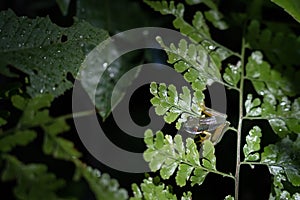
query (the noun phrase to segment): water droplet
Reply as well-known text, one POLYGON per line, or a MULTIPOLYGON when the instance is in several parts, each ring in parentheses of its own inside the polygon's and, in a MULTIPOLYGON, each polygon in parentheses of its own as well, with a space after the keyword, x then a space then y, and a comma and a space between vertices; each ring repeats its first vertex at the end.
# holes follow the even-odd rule
POLYGON ((254 54, 253 52, 251 56, 254 61, 256 61, 256 63, 261 64, 262 64, 263 55, 259 52, 254 52, 254 54))
POLYGON ((52 90, 55 91, 56 89, 56 87, 53 87, 52 90))
POLYGON ((110 73, 109 75, 112 79, 115 75, 114 73, 110 73))
POLYGON ((208 48, 211 50, 213 50, 215 47, 212 45, 211 44, 208 48))
POLYGON ((45 91, 42 89, 40 89, 40 93, 43 93, 45 91))
POLYGON ((103 62, 103 66, 105 69, 108 65, 109 64, 105 62, 104 64, 103 62))
POLYGON ((29 56, 28 59, 31 59, 33 57, 29 56))
POLYGON ((81 35, 78 37, 81 39, 84 37, 81 35))
POLYGON ((96 171, 95 169, 94 174, 96 177, 100 177, 101 175, 101 174, 97 169, 96 171))
POLYGON ((282 129, 280 128, 277 130, 280 132, 282 132, 282 129))
POLYGON ((59 53, 61 53, 61 50, 56 51, 59 53))
POLYGON ((21 47, 23 45, 20 43, 19 42, 18 47, 21 47))
POLYGON ((47 59, 46 55, 45 57, 44 55, 43 59, 47 59))
POLYGON ((84 45, 84 43, 81 43, 80 46, 83 47, 84 45))
POLYGON ((43 46, 39 46, 40 50, 42 47, 43 46))
POLYGON ((265 94, 264 91, 260 91, 259 93, 260 95, 264 95, 265 94))

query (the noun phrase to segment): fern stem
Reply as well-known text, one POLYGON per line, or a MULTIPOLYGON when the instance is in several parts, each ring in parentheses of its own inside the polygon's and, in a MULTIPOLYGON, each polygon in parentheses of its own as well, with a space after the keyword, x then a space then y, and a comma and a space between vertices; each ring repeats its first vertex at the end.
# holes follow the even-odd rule
POLYGON ((165 155, 169 158, 177 161, 181 163, 183 163, 190 166, 194 168, 198 168, 202 169, 202 170, 207 172, 216 174, 220 175, 224 177, 228 177, 234 179, 235 181, 235 177, 233 175, 222 172, 215 170, 206 168, 200 165, 196 165, 192 163, 179 159, 174 158, 173 156, 167 155, 165 155))
POLYGON ((240 91, 239 88, 236 87, 228 84, 223 81, 216 81, 216 82, 221 84, 227 87, 227 89, 233 89, 239 92, 240 91))
POLYGON ((95 110, 86 110, 88 111, 83 111, 69 114, 61 116, 58 118, 66 119, 75 118, 87 116, 94 114, 95 114, 95 110))
POLYGON ((236 163, 235 182, 235 200, 238 200, 239 194, 239 177, 241 161, 240 159, 241 155, 241 135, 242 131, 243 113, 243 100, 244 80, 244 69, 245 63, 244 59, 245 55, 245 40, 243 37, 242 41, 241 54, 241 61, 242 65, 241 70, 241 77, 239 91, 239 118, 237 132, 237 144, 236 163))
POLYGON ((239 131, 235 128, 230 126, 230 128, 229 126, 227 130, 231 130, 237 133, 239 131))
POLYGON ((257 162, 244 161, 239 164, 244 165, 264 165, 269 166, 267 163, 257 162))

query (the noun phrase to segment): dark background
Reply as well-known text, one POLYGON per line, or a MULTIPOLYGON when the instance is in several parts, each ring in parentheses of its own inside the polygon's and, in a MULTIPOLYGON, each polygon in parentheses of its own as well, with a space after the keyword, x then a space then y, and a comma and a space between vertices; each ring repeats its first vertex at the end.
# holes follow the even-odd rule
MULTIPOLYGON (((155 26, 172 28, 172 17, 164 16, 156 12, 140 1, 121 0, 111 1, 100 1, 106 8, 108 14, 102 16, 106 19, 112 20, 110 25, 103 23, 95 24, 101 28, 109 31, 110 35, 133 28, 147 26, 155 26), (133 10, 134 18, 129 14, 134 7, 138 7, 140 11, 133 10)), ((1 10, 11 9, 19 16, 27 16, 31 18, 49 16, 52 21, 58 25, 66 27, 71 26, 76 15, 76 1, 72 0, 67 15, 63 16, 54 0, 1 0, 0 5, 1 10)), ((81 199, 94 199, 93 195, 85 182, 75 183, 71 181, 74 170, 72 163, 56 160, 43 154, 40 145, 42 138, 38 138, 25 152, 17 148, 14 152, 23 162, 44 162, 49 166, 49 170, 54 172, 60 177, 70 180, 64 193, 74 193, 81 199)), ((253 8, 247 0, 223 0, 220 5, 220 9, 226 16, 233 12, 244 13, 250 18, 256 18, 262 21, 271 21, 281 23, 296 24, 294 20, 280 8, 271 3, 259 3, 253 8)), ((240 177, 240 200, 268 199, 272 182, 267 168, 263 166, 256 166, 253 170, 248 166, 242 166, 240 177)), ((209 174, 203 185, 191 188, 187 187, 182 188, 176 187, 172 178, 164 183, 173 185, 174 191, 178 194, 182 191, 189 190, 193 191, 193 199, 224 199, 225 195, 234 194, 234 181, 214 174, 209 174)), ((82 161, 104 172, 109 173, 112 177, 117 179, 122 187, 127 189, 131 196, 131 183, 141 183, 146 174, 130 174, 114 170, 94 159, 87 151, 76 134, 73 121, 69 121, 73 128, 72 133, 63 135, 74 142, 77 149, 83 153, 82 161)), ((235 173, 236 136, 234 132, 228 131, 216 147, 217 169, 223 172, 235 173)), ((149 101, 152 96, 149 92, 149 84, 137 89, 131 98, 129 107, 132 119, 139 125, 145 125, 149 123, 148 111, 151 106, 149 101)), ((110 115, 105 122, 99 121, 108 137, 117 145, 125 149, 137 152, 143 152, 145 148, 144 142, 124 134, 118 127, 110 115)), ((211 27, 211 34, 214 40, 235 51, 239 52, 243 30, 242 24, 229 17, 232 21, 228 30, 222 32, 211 27)), ((50 113, 54 116, 71 113, 71 91, 67 91, 64 95, 57 98, 52 105, 50 113)), ((227 94, 227 110, 228 120, 233 126, 237 127, 238 97, 236 92, 229 90, 227 94)), ((153 50, 138 51, 139 59, 145 63, 154 61, 166 64, 167 58, 163 51, 153 50)), ((257 121, 264 133, 262 140, 262 146, 275 141, 276 137, 272 134, 269 125, 263 121, 257 121)), ((14 183, 1 184, 0 193, 5 195, 5 199, 13 199, 11 188, 14 183)), ((185 19, 190 20, 197 9, 208 9, 203 6, 187 6, 185 19)), ((244 125, 242 146, 245 142, 245 136, 253 125, 251 121, 245 121, 244 125)), ((174 135, 175 130, 173 125, 165 125, 163 133, 174 135)), ((255 93, 250 83, 246 82, 246 93, 255 93)), ((206 103, 209 108, 209 98, 206 98, 206 103)), ((294 28, 294 32, 299 32, 299 28, 294 28)), ((151 176, 157 175, 150 172, 151 176)))

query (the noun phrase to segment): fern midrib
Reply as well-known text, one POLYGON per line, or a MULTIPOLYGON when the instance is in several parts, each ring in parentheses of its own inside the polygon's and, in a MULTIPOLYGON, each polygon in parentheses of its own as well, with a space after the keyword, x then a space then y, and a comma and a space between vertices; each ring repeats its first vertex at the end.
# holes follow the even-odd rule
POLYGON ((221 172, 217 170, 206 168, 200 165, 197 165, 193 163, 186 161, 188 160, 182 159, 178 159, 177 157, 179 156, 174 156, 173 154, 169 154, 164 151, 160 151, 159 149, 160 154, 162 154, 166 156, 168 158, 176 161, 180 163, 186 164, 194 168, 198 168, 203 170, 204 171, 217 174, 222 176, 225 177, 229 177, 233 179, 235 179, 235 177, 230 174, 229 174, 222 172, 221 172))
POLYGON ((245 56, 246 42, 244 37, 242 40, 241 54, 240 59, 241 57, 241 74, 239 92, 239 118, 237 132, 237 140, 236 159, 236 163, 235 182, 235 200, 238 200, 239 196, 239 177, 240 173, 241 157, 241 140, 242 128, 243 116, 244 118, 243 111, 244 105, 243 94, 244 90, 245 70, 245 56))

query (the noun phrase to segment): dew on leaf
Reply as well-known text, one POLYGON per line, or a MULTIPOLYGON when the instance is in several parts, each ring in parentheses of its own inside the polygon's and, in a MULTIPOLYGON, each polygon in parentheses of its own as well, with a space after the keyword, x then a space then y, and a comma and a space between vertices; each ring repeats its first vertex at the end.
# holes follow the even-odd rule
POLYGON ((106 61, 104 64, 103 62, 103 66, 105 69, 108 65, 108 63, 106 61))
POLYGON ((115 75, 114 73, 110 73, 109 75, 112 79, 115 75))
POLYGON ((251 56, 254 61, 255 59, 256 63, 261 64, 262 64, 262 60, 263 56, 262 56, 261 52, 253 52, 251 56))
POLYGON ((84 37, 81 35, 78 37, 81 39, 84 37))
POLYGON ((211 45, 208 47, 210 50, 214 50, 215 48, 215 46, 211 45))

